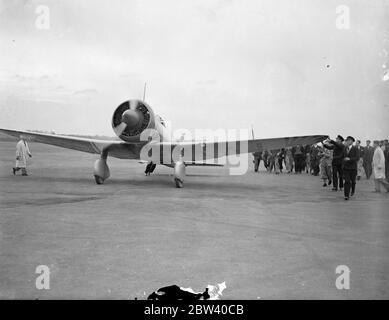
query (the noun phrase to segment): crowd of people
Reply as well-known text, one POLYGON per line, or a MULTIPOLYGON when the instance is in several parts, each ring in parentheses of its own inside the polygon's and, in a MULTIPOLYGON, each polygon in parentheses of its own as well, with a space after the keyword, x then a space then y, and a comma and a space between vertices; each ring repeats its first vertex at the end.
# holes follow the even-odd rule
POLYGON ((277 150, 268 150, 253 153, 254 161, 254 169, 257 173, 262 160, 267 171, 270 173, 280 174, 284 172, 289 173, 300 174, 305 172, 316 176, 320 176, 323 181, 323 188, 332 185, 332 191, 344 191, 344 197, 346 201, 355 194, 356 182, 364 177, 369 180, 373 174, 374 178, 375 192, 381 192, 381 187, 384 187, 389 193, 389 145, 388 140, 375 140, 372 147, 370 139, 366 141, 366 145, 362 146, 360 140, 355 140, 351 135, 345 139, 339 134, 335 140, 328 139, 321 143, 310 145, 298 145, 294 147, 277 150))

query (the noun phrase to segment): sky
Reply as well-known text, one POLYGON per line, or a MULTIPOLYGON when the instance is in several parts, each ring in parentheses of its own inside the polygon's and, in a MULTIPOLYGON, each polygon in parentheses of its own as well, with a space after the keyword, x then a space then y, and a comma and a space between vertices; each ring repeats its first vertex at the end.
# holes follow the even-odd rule
POLYGON ((0 128, 52 131, 69 134, 114 135, 111 125, 111 117, 116 107, 126 99, 142 99, 144 82, 147 82, 146 102, 175 129, 248 129, 253 126, 256 138, 262 138, 312 134, 351 135, 362 140, 389 138, 389 0, 350 1, 316 0, 196 0, 191 1, 175 0, 115 0, 109 1, 77 0, 0 0, 0 128), (40 6, 48 8, 49 20, 41 20, 47 16, 40 6))

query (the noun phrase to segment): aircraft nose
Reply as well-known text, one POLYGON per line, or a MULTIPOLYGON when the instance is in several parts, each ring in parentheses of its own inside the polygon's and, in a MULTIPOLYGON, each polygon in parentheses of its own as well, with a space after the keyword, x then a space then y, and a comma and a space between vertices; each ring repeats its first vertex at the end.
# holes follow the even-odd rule
POLYGON ((140 118, 138 112, 134 110, 126 110, 122 115, 122 122, 124 122, 127 126, 131 127, 135 127, 139 122, 140 118))

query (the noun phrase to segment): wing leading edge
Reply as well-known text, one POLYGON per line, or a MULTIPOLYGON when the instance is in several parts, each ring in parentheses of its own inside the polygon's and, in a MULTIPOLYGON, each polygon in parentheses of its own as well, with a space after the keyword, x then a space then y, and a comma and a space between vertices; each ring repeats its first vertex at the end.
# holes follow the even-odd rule
POLYGON ((114 140, 110 141, 69 136, 50 134, 37 133, 28 131, 21 131, 4 129, 0 129, 0 132, 11 136, 19 138, 21 135, 25 137, 27 141, 36 142, 79 151, 94 154, 102 154, 103 150, 109 152, 109 155, 117 158, 128 159, 139 159, 140 151, 143 145, 141 144, 129 143, 121 141, 116 141, 114 140))
POLYGON ((178 147, 184 149, 184 161, 193 161, 193 162, 219 158, 224 156, 237 155, 247 153, 260 152, 266 150, 274 150, 291 147, 299 145, 312 145, 323 141, 328 138, 328 135, 311 135, 307 136, 301 136, 261 139, 235 141, 221 142, 193 142, 189 141, 177 142, 165 142, 157 143, 156 146, 162 148, 169 148, 173 149, 178 147), (189 158, 187 155, 189 150, 190 152, 189 158))
MULTIPOLYGON (((154 145, 162 148, 166 147, 172 150, 177 147, 182 148, 185 150, 191 149, 192 153, 191 157, 184 160, 188 165, 196 166, 213 165, 201 163, 205 160, 216 159, 225 156, 256 152, 266 150, 273 150, 290 147, 298 145, 311 145, 325 140, 329 136, 325 135, 312 135, 308 136, 301 136, 238 141, 218 142, 159 142, 154 145)), ((31 141, 94 154, 100 154, 104 151, 108 151, 110 156, 123 159, 140 159, 141 148, 148 142, 134 143, 114 140, 110 141, 77 137, 38 133, 27 131, 21 131, 4 129, 0 129, 0 132, 11 136, 18 137, 22 135, 26 137, 27 141, 31 141)))

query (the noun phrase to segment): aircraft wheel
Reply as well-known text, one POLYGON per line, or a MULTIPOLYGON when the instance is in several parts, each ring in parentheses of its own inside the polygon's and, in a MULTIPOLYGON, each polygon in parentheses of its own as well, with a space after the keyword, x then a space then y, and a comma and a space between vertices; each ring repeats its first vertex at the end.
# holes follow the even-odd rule
POLYGON ((95 178, 96 184, 101 185, 104 183, 104 179, 103 178, 96 175, 94 176, 95 178))
POLYGON ((182 188, 183 186, 183 181, 177 178, 175 178, 175 184, 176 188, 182 188))

